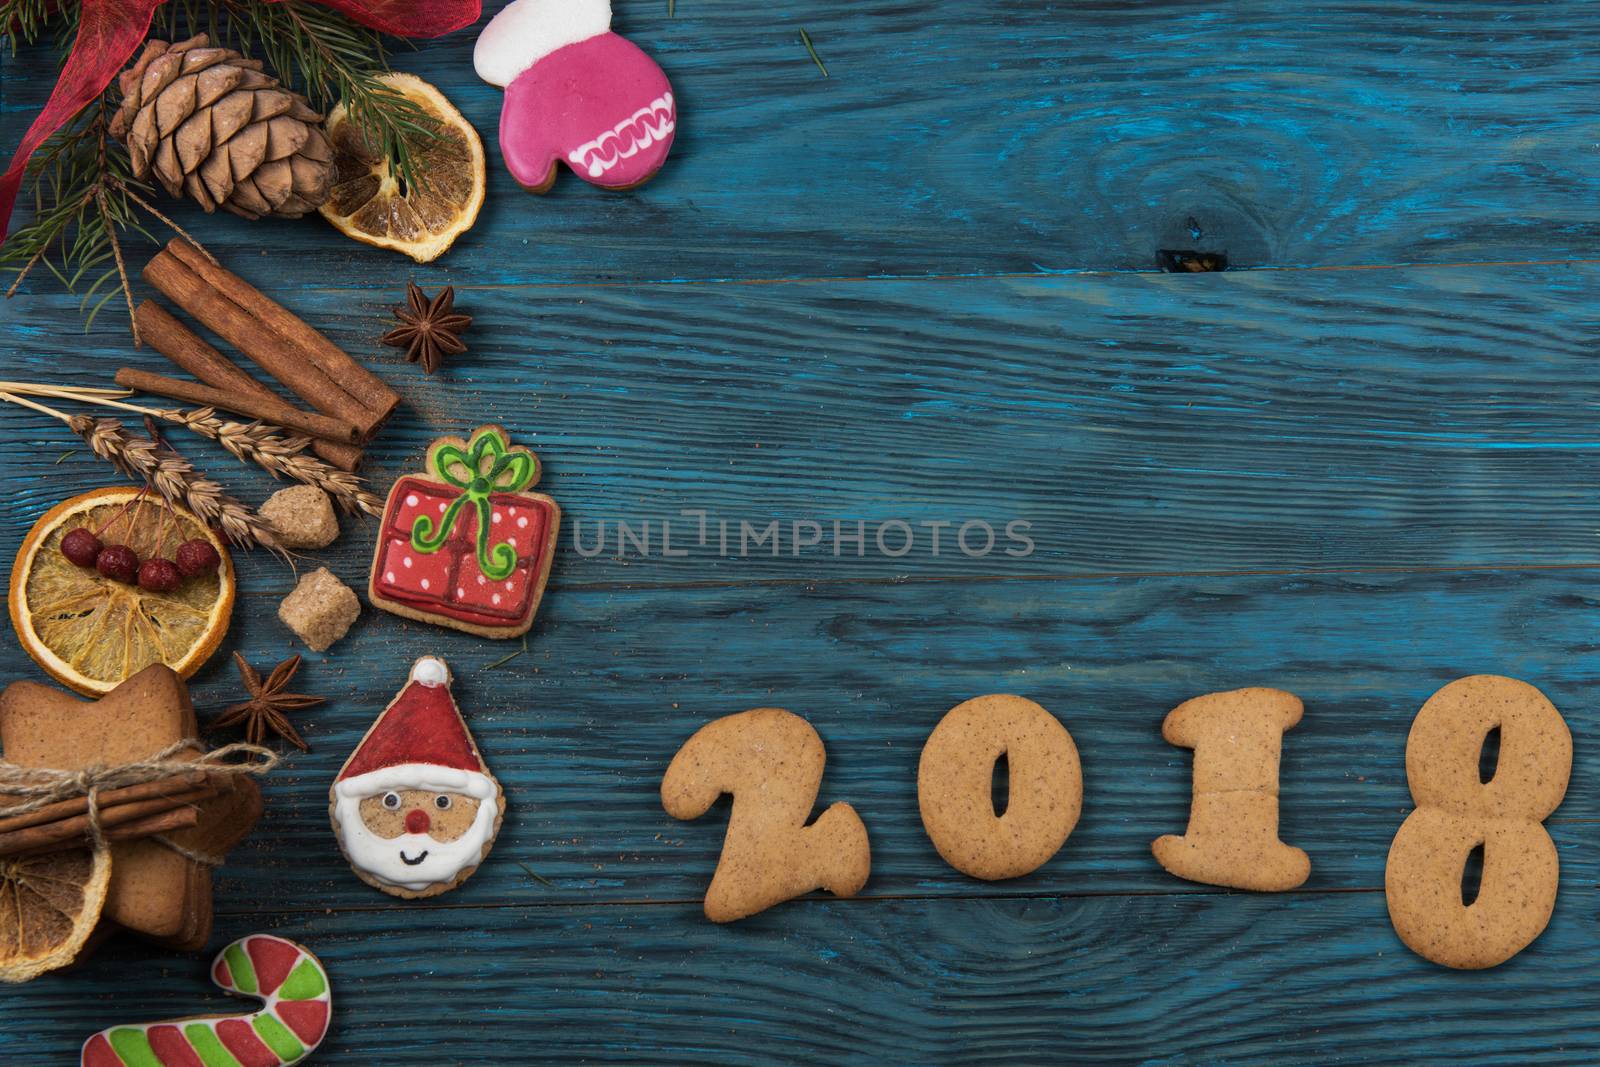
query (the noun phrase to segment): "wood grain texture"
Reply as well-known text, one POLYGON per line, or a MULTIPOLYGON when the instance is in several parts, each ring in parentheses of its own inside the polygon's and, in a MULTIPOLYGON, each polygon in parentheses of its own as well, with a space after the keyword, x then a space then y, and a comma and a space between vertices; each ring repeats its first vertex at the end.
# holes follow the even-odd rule
MULTIPOLYGON (((1311 890, 1381 888, 1384 855, 1411 803, 1404 776, 1405 737, 1420 704, 1443 683, 1469 673, 1506 673, 1541 687, 1579 735, 1570 791, 1551 823, 1569 893, 1584 894, 1600 877, 1593 841, 1600 818, 1600 752, 1582 743, 1594 670, 1583 654, 1595 598, 1573 593, 1597 574, 1530 571, 1456 574, 1134 579, 552 591, 525 654, 491 669, 507 648, 369 611, 348 639, 324 657, 309 653, 297 683, 331 701, 294 717, 313 749, 266 782, 269 816, 226 868, 224 901, 272 901, 274 908, 399 908, 352 877, 327 826, 327 790, 340 765, 402 682, 413 657, 430 652, 451 662, 457 697, 495 775, 507 786, 508 814, 492 860, 447 901, 492 907, 526 898, 531 885, 518 859, 558 886, 537 895, 564 903, 700 899, 712 875, 726 823, 726 801, 697 822, 675 822, 660 809, 659 781, 676 749, 705 721, 752 707, 779 706, 805 716, 823 737, 828 759, 818 807, 847 800, 867 823, 874 859, 865 896, 1194 892, 1155 865, 1149 842, 1186 824, 1191 755, 1161 741, 1161 718, 1184 698, 1252 683, 1290 689, 1306 702, 1305 720, 1284 738, 1282 838, 1312 854, 1311 890), (1040 702, 1068 726, 1080 751, 1086 790, 1082 818, 1062 852, 1032 877, 982 884, 946 866, 925 836, 918 813, 915 768, 926 735, 955 703, 988 692, 1015 692, 1040 702)), ((235 621, 243 646, 263 665, 289 654, 293 640, 273 616, 274 596, 248 596, 235 621)), ((193 686, 201 713, 235 699, 235 672, 220 653, 193 686)))
MULTIPOLYGON (((370 449, 375 488, 417 467, 429 438, 494 419, 537 451, 570 524, 526 652, 367 610, 346 642, 308 659, 296 684, 331 700, 295 717, 313 748, 270 778, 267 817, 221 872, 214 948, 256 929, 302 939, 328 962, 337 989, 328 1063, 691 1063, 1568 1064, 1600 1061, 1596 714, 1595 292, 1600 231, 1593 218, 1600 31, 1581 5, 1500 0, 1073 4, 1020 0, 939 9, 878 0, 829 5, 617 1, 617 26, 663 62, 682 100, 685 126, 661 178, 633 195, 604 194, 564 174, 548 199, 515 190, 490 139, 490 198, 477 228, 429 268, 343 240, 317 219, 256 225, 176 211, 225 262, 393 382, 406 401, 370 449), (1572 788, 1549 825, 1563 869, 1551 928, 1511 963, 1483 973, 1446 972, 1411 955, 1391 933, 1380 888, 1387 845, 1409 809, 1403 743, 1416 708, 1445 681, 1484 670, 1540 685, 1576 735, 1572 788), (682 824, 660 810, 658 780, 678 745, 709 718, 767 704, 805 714, 829 749, 820 803, 849 800, 868 824, 875 867, 861 899, 807 898, 722 929, 700 916, 728 807, 682 824), (509 798, 509 816, 491 859, 460 891, 406 905, 364 887, 342 862, 326 818, 327 784, 418 654, 448 658, 466 717, 509 798), (980 884, 943 865, 920 827, 914 782, 921 741, 960 699, 1004 690, 1035 698, 1069 725, 1084 762, 1085 812, 1062 853, 1026 879, 980 884), (1185 697, 1246 684, 1281 686, 1306 700, 1306 719, 1284 738, 1282 836, 1313 858, 1304 890, 1272 897, 1218 891, 1168 877, 1148 849, 1188 816, 1191 756, 1160 741, 1161 716, 1185 697), (814 550, 738 557, 738 522, 1030 521, 1031 555, 930 553, 924 526, 907 556, 814 550), (430 379, 374 341, 407 282, 460 285, 473 350, 430 379), (1184 277, 1141 274, 1171 245, 1227 252, 1235 264, 1279 269, 1184 277), (653 527, 653 551, 576 552, 570 526, 621 521, 653 527), (688 508, 732 521, 734 545, 698 544, 688 508), (824 81, 796 38, 804 25, 831 70, 824 81), (663 519, 684 557, 660 553, 663 519)), ((0 1062, 60 1063, 101 1026, 236 1006, 207 986, 204 961, 117 938, 79 968, 0 993, 0 1062)), ((76 382, 161 358, 131 351, 113 306, 85 333, 73 299, 42 275, 0 310, 4 376, 76 382)), ((61 497, 116 480, 55 422, 7 409, 0 453, 13 475, 0 516, 0 553, 61 497)), ((294 576, 255 553, 240 558, 240 602, 227 645, 194 681, 202 718, 238 697, 232 648, 264 667, 300 649, 273 614, 294 576)), ((483 132, 495 129, 501 95, 471 75, 470 32, 396 58, 440 85, 483 132)), ((0 56, 0 138, 15 140, 54 74, 27 52, 0 56)), ((256 502, 277 485, 180 433, 184 454, 256 502)), ((346 536, 318 560, 361 588, 375 530, 346 520, 346 536)), ((41 675, 12 641, 0 641, 0 679, 41 675)))
MULTIPOLYGON (((377 367, 404 395, 408 411, 375 441, 369 456, 378 485, 418 467, 428 439, 494 418, 542 456, 543 488, 561 501, 568 529, 553 581, 558 584, 991 574, 1058 574, 1595 563, 1600 499, 1580 487, 1594 480, 1600 441, 1586 396, 1592 376, 1598 267, 1475 268, 1361 272, 1261 272, 991 280, 828 282, 816 284, 466 291, 458 301, 474 318, 471 352, 431 379, 375 343, 388 304, 336 290, 297 294, 291 308, 377 367), (995 549, 975 560, 955 545, 959 525, 972 518, 996 528, 995 549), (891 519, 913 525, 914 551, 897 558, 878 551, 874 531, 891 519), (777 519, 785 543, 738 553, 741 520, 757 531, 777 519), (618 520, 654 529, 651 554, 619 549, 618 520), (592 548, 599 522, 608 523, 607 551, 590 560, 571 548, 576 522, 592 548), (792 555, 794 522, 819 522, 823 545, 792 555), (711 525, 705 547, 692 508, 731 522, 728 551, 711 525), (833 556, 833 520, 845 535, 868 522, 865 555, 844 539, 833 556), (1031 522, 1032 554, 1004 537, 1010 520, 1031 522), (661 554, 663 521, 674 521, 677 558, 661 554), (950 522, 934 558, 929 522, 950 522)), ((65 297, 9 304, 15 375, 66 381, 80 374, 62 350, 109 371, 133 358, 109 315, 85 338, 65 297)), ((15 456, 20 506, 0 514, 0 529, 15 538, 65 489, 101 484, 104 471, 84 455, 62 464, 53 443, 15 456)), ((346 539, 331 557, 349 578, 367 566, 369 539, 346 539)), ((263 494, 270 483, 213 454, 203 465, 263 494)), ((45 419, 12 413, 30 438, 70 442, 45 419)), ((884 543, 897 552, 905 534, 889 530, 884 543)))
MULTIPOLYGON (((615 27, 654 55, 672 79, 684 116, 671 159, 657 180, 633 195, 606 194, 564 173, 549 198, 525 195, 504 170, 494 138, 502 94, 473 75, 471 30, 395 59, 439 85, 487 139, 491 185, 481 220, 442 263, 456 283, 581 282, 1154 269, 1158 247, 1219 249, 1244 266, 1593 259, 1600 250, 1593 130, 1600 117, 1600 33, 1583 5, 1496 0, 1359 0, 1310 8, 1265 0, 1066 3, 1008 0, 943 12, 894 0, 754 5, 696 0, 669 17, 666 0, 618 0, 615 27), (797 37, 808 30, 832 77, 822 78, 797 37)), ((331 278, 391 290, 419 271, 410 261, 333 237, 320 219, 248 225, 183 208, 178 219, 227 258, 293 253, 302 269, 273 278, 274 286, 313 287, 331 278)), ((6 82, 1 140, 12 145, 47 93, 55 68, 41 50, 0 58, 6 82)))
MULTIPOLYGON (((649 1064, 1036 1063, 1281 1065, 1287 1063, 1462 1065, 1587 1063, 1600 1057, 1600 1019, 1592 995, 1592 957, 1574 950, 1591 936, 1592 914, 1570 898, 1559 902, 1551 927, 1536 946, 1494 972, 1446 972, 1410 955, 1388 929, 1381 893, 1269 897, 1235 894, 855 903, 805 902, 725 928, 702 922, 690 906, 573 907, 528 905, 502 909, 486 929, 482 910, 445 907, 281 916, 270 932, 314 944, 334 983, 334 1026, 316 1062, 452 1064, 619 1062, 649 1064)), ((0 1027, 0 1053, 60 1064, 83 1037, 112 1022, 158 1019, 178 1010, 224 1011, 238 1004, 209 988, 200 959, 177 959, 127 942, 105 948, 103 968, 125 980, 84 989, 41 980, 12 995, 53 1022, 46 1032, 0 1027)), ((227 915, 218 921, 217 944, 262 927, 227 915)))

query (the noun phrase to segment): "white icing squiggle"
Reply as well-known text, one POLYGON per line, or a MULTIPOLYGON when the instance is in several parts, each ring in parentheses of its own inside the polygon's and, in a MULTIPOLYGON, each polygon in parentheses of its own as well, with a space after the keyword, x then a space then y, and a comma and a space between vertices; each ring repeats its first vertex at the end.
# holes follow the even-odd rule
POLYGON ((620 123, 569 153, 568 159, 575 166, 584 168, 591 178, 601 176, 620 162, 664 139, 675 130, 674 96, 668 92, 620 123))

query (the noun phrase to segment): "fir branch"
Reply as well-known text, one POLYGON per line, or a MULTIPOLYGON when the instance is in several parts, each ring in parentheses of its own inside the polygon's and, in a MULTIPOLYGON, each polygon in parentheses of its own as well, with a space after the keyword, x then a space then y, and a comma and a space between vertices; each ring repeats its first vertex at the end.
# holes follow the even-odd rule
MULTIPOLYGON (((177 41, 208 32, 213 42, 262 59, 285 86, 300 92, 324 112, 343 100, 356 127, 367 131, 374 147, 386 154, 399 177, 410 185, 426 184, 426 172, 414 162, 417 154, 441 135, 437 122, 417 104, 382 81, 389 68, 382 36, 330 8, 298 0, 169 0, 151 31, 177 41)), ((131 231, 157 242, 140 221, 143 210, 182 235, 184 231, 147 201, 154 188, 134 177, 126 150, 110 138, 108 126, 118 92, 114 85, 45 141, 29 163, 32 216, 0 245, 0 269, 15 273, 5 295, 13 295, 32 270, 42 265, 70 291, 82 293, 87 330, 97 312, 120 292, 132 307, 120 237, 131 231)), ((0 0, 0 46, 18 47, 54 33, 54 50, 65 57, 75 37, 80 5, 53 0, 0 0)))
POLYGON ((34 179, 34 215, 28 224, 13 232, 0 249, 0 265, 16 272, 5 296, 11 296, 34 268, 42 263, 70 291, 83 293, 83 307, 88 310, 86 330, 101 306, 119 292, 125 295, 136 345, 139 337, 132 316, 132 302, 118 237, 119 231, 130 229, 150 236, 138 221, 132 188, 149 189, 131 176, 127 154, 110 143, 106 101, 92 103, 43 144, 27 168, 34 179), (91 310, 88 305, 105 288, 91 310))
POLYGON ((63 14, 56 0, 0 0, 0 42, 14 55, 19 44, 33 44, 50 24, 63 14))
POLYGON ((220 4, 203 4, 195 11, 197 0, 184 0, 171 6, 187 8, 190 33, 200 32, 199 20, 206 16, 218 30, 213 42, 223 41, 243 53, 261 58, 286 87, 304 94, 314 107, 326 113, 342 101, 355 128, 365 131, 375 152, 387 157, 398 175, 408 183, 426 182, 426 173, 415 165, 415 154, 440 138, 439 124, 424 108, 380 80, 389 70, 383 36, 329 7, 293 0, 225 0, 220 4), (218 27, 217 7, 225 8, 227 16, 218 27))

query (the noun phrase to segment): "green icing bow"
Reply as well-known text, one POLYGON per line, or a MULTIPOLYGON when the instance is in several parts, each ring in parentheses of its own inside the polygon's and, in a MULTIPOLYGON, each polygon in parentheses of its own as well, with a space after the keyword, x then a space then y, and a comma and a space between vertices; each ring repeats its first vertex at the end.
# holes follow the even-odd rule
POLYGON ((442 444, 436 447, 430 457, 434 474, 447 484, 463 490, 442 515, 437 527, 428 515, 416 517, 411 533, 411 546, 420 553, 432 553, 441 548, 455 526, 464 507, 473 506, 477 513, 476 559, 481 572, 490 580, 500 580, 510 576, 518 558, 515 550, 509 543, 489 544, 492 508, 489 496, 495 492, 517 492, 527 487, 537 478, 538 466, 534 455, 525 449, 510 450, 500 434, 492 430, 479 430, 465 450, 453 444, 442 444), (457 468, 464 470, 464 475, 455 473, 457 468))

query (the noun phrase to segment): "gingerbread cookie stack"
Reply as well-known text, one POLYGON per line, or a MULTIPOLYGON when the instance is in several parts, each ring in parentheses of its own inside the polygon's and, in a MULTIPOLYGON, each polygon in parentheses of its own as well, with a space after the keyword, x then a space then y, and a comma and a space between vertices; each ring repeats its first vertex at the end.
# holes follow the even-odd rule
MULTIPOLYGON (((137 778, 137 764, 156 762, 141 786, 152 798, 114 807, 109 790, 97 808, 102 844, 93 844, 88 813, 12 832, 58 838, 25 843, 24 858, 13 865, 26 881, 29 867, 51 857, 71 870, 71 856, 81 856, 84 871, 109 870, 102 892, 96 892, 97 875, 87 875, 76 920, 78 943, 70 953, 63 942, 45 961, 33 950, 50 931, 31 924, 22 893, 0 896, 0 976, 23 980, 70 961, 93 934, 123 928, 184 952, 202 948, 211 934, 213 909, 211 869, 252 827, 263 811, 259 787, 241 770, 206 762, 190 776, 173 773, 170 765, 194 762, 202 756, 194 710, 186 686, 172 670, 158 663, 138 673, 98 701, 86 702, 51 687, 27 681, 12 684, 0 696, 0 743, 9 776, 35 790, 39 781, 71 778, 88 768, 119 769, 137 778), (51 825, 76 832, 70 837, 50 834, 51 825), (162 781, 173 783, 165 794, 155 784, 162 781), (141 816, 140 811, 164 808, 155 815, 141 816), (58 774, 27 774, 38 769, 58 774)), ((0 795, 0 807, 28 807, 25 796, 0 795)), ((50 813, 51 809, 37 809, 4 822, 29 821, 50 813)), ((52 806, 86 805, 82 793, 52 806)))

